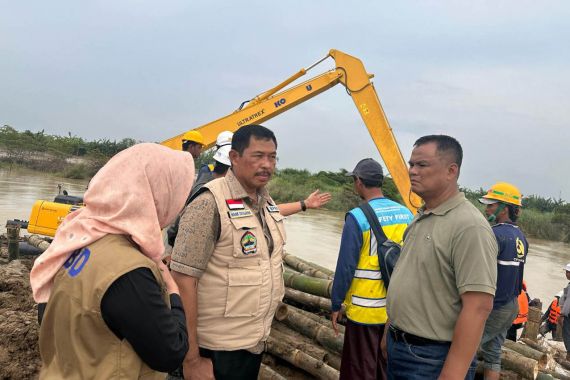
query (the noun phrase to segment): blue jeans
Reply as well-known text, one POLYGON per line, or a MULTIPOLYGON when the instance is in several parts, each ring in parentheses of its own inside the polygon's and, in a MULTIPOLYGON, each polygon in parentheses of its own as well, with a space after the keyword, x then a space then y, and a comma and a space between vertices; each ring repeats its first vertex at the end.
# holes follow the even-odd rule
POLYGON ((484 368, 497 372, 501 372, 501 347, 505 340, 507 332, 517 315, 519 310, 518 303, 518 299, 516 298, 503 305, 493 310, 490 314, 486 322, 480 346, 480 349, 484 365, 484 368))
MULTIPOLYGON (((400 341, 396 341, 388 331, 387 338, 387 350, 388 358, 387 375, 389 380, 422 380, 437 379, 441 372, 451 344, 439 344, 411 345, 400 341)), ((474 357, 465 378, 471 380, 475 377, 476 361, 474 357)))

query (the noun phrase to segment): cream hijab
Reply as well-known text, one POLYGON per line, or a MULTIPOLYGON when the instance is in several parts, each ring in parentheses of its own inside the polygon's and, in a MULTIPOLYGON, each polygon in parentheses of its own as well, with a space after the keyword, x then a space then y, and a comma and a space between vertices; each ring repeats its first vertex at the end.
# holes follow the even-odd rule
POLYGON ((109 234, 117 234, 128 235, 138 245, 141 252, 153 260, 158 261, 163 253, 164 247, 161 229, 170 224, 181 210, 192 187, 194 176, 194 163, 191 155, 185 152, 176 151, 153 143, 142 143, 122 151, 110 159, 92 179, 84 196, 85 207, 70 213, 61 224, 49 248, 36 259, 30 274, 30 280, 34 298, 37 303, 48 302, 55 274, 74 251, 90 244, 109 234))

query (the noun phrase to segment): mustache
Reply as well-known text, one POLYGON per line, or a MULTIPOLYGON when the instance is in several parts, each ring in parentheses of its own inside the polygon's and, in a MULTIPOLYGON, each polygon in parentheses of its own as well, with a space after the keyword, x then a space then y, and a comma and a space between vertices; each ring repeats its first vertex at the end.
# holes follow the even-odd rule
POLYGON ((271 172, 267 171, 263 170, 265 171, 260 171, 255 173, 255 175, 260 175, 271 176, 272 174, 271 172))

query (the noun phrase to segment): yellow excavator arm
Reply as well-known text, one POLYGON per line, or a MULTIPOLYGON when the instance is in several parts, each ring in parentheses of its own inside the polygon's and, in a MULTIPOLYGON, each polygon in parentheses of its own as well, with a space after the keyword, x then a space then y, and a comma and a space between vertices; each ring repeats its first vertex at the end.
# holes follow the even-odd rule
MULTIPOLYGON (((407 165, 403 157, 384 112, 373 84, 370 80, 374 76, 367 73, 362 62, 357 58, 337 50, 329 50, 328 55, 306 69, 301 70, 275 87, 255 97, 233 113, 194 129, 201 132, 205 140, 205 149, 214 146, 218 133, 228 130, 232 132, 247 124, 260 124, 302 103, 340 83, 345 87, 348 93, 352 98, 391 176, 407 207, 414 213, 421 203, 421 199, 411 191, 407 165), (336 68, 328 71, 304 82, 287 89, 282 90, 287 86, 303 76, 310 70, 329 57, 334 58, 336 68)), ((174 149, 181 150, 183 133, 160 143, 174 149)))

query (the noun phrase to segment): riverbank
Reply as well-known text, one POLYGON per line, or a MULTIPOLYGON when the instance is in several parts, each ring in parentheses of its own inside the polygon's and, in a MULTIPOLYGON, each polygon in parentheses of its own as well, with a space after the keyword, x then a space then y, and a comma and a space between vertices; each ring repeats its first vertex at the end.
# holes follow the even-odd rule
MULTIPOLYGON (((297 201, 304 198, 316 189, 332 193, 332 199, 326 206, 326 210, 345 212, 357 206, 361 200, 354 192, 352 178, 346 176, 347 171, 342 169, 337 172, 323 171, 314 174, 304 170, 285 168, 276 171, 275 175, 269 186, 270 191, 275 200, 280 203, 297 201)), ((107 161, 110 157, 96 149, 88 151, 75 149, 84 155, 74 155, 54 150, 30 151, 30 144, 24 147, 8 146, 0 146, 0 169, 13 170, 24 168, 65 178, 89 180, 107 161)), ((561 200, 554 200, 533 195, 523 199, 523 213, 518 223, 528 236, 553 241, 570 242, 570 204, 561 200)), ((391 178, 386 177, 383 186, 383 193, 389 198, 402 203, 402 199, 391 178)), ((482 210, 484 209, 476 200, 485 193, 481 190, 462 189, 473 204, 482 210)), ((208 151, 197 162, 198 166, 209 161, 212 152, 208 151)), ((112 149, 107 147, 109 154, 124 146, 113 143, 112 149)))

